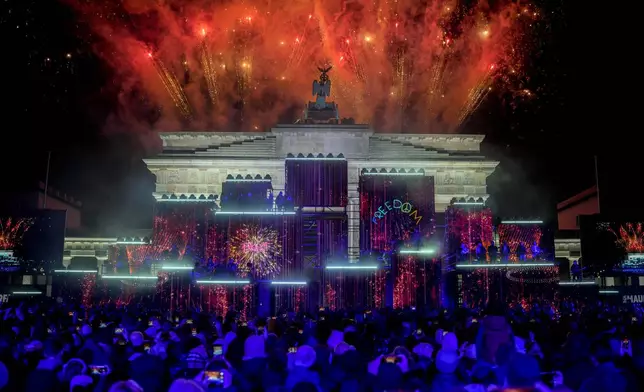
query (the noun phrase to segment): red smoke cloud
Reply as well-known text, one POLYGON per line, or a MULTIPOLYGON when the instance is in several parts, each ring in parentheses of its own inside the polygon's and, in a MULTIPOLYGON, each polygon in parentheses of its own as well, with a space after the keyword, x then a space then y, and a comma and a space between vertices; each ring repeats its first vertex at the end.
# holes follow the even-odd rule
POLYGON ((147 0, 99 1, 73 2, 80 19, 92 28, 97 53, 115 70, 121 92, 119 108, 114 112, 114 119, 133 127, 173 130, 262 130, 278 122, 291 122, 299 116, 307 100, 312 100, 311 83, 319 74, 317 66, 331 64, 331 99, 339 104, 341 117, 353 117, 358 123, 372 123, 379 131, 454 132, 478 106, 493 86, 503 87, 512 75, 520 75, 527 48, 525 44, 526 28, 538 15, 534 9, 511 0, 492 7, 485 1, 464 8, 454 0, 419 1, 413 0, 327 0, 165 1, 147 0))

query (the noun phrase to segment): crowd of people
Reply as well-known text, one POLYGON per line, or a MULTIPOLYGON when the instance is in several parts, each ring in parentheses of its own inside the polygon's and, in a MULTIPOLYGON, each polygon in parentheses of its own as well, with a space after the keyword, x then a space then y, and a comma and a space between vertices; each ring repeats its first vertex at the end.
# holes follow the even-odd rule
POLYGON ((232 311, 223 317, 192 310, 168 314, 140 304, 111 304, 84 309, 76 305, 53 300, 49 302, 26 301, 4 304, 0 318, 0 391, 196 392, 222 390, 234 392, 267 391, 426 391, 430 392, 453 391, 479 392, 501 390, 541 391, 622 392, 639 391, 644 383, 644 352, 641 308, 631 304, 619 307, 597 303, 585 305, 575 302, 517 304, 510 306, 490 304, 484 310, 460 309, 452 311, 431 309, 318 311, 311 314, 284 312, 268 319, 247 319, 232 311))

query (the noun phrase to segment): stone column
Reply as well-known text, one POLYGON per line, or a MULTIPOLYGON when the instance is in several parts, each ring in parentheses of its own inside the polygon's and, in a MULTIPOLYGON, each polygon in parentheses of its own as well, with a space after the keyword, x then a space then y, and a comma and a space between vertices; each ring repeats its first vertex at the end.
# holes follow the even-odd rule
POLYGON ((360 207, 359 182, 358 169, 349 167, 348 170, 348 198, 347 202, 348 232, 348 258, 350 263, 354 263, 358 262, 360 255, 360 207))

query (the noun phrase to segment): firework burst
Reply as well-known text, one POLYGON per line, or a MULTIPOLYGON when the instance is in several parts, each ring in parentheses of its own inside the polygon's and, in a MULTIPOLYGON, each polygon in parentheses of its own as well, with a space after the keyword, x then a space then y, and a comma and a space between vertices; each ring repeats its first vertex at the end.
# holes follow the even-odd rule
POLYGON ((276 259, 280 257, 282 253, 282 248, 277 231, 271 228, 264 227, 260 227, 256 225, 245 225, 239 229, 229 243, 229 254, 236 264, 238 273, 243 276, 253 273, 262 278, 272 277, 278 274, 281 269, 276 259))
POLYGON ((644 253, 644 228, 642 223, 627 223, 624 225, 620 225, 618 232, 609 227, 608 231, 612 233, 616 238, 616 243, 628 253, 644 253))
POLYGON ((9 218, 5 219, 0 219, 0 249, 13 249, 20 245, 25 234, 33 224, 33 220, 29 219, 18 219, 9 218))
MULTIPOLYGON (((540 14, 535 8, 517 0, 500 0, 491 6, 485 1, 459 2, 455 0, 416 1, 330 0, 249 0, 240 2, 193 0, 142 1, 138 0, 70 0, 79 12, 79 18, 94 31, 96 52, 113 67, 124 90, 142 87, 159 106, 171 108, 163 111, 163 120, 153 125, 175 130, 182 126, 205 129, 220 126, 229 129, 251 130, 274 124, 286 116, 293 120, 306 100, 318 64, 333 64, 333 98, 343 109, 343 115, 362 123, 372 123, 386 131, 413 127, 419 132, 455 131, 470 117, 490 92, 527 94, 524 66, 542 34, 535 31, 540 25, 540 14)), ((123 101, 121 110, 135 116, 137 103, 123 101)))

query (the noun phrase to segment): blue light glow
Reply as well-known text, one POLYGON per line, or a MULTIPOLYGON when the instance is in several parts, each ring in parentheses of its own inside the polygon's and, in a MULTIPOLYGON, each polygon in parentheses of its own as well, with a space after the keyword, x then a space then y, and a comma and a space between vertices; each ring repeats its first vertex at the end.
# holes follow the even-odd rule
POLYGON ((424 173, 418 173, 398 172, 392 172, 382 173, 378 172, 374 173, 368 172, 363 172, 365 173, 361 173, 361 175, 366 176, 423 176, 426 174, 424 173))
POLYGON ((401 250, 400 249, 399 254, 434 254, 436 250, 432 249, 421 249, 419 250, 401 250))
POLYGON ((193 270, 194 268, 195 267, 187 266, 179 266, 167 265, 163 265, 162 268, 164 270, 193 270))
POLYGON ((375 265, 329 265, 324 268, 330 270, 377 270, 379 266, 375 265))
POLYGON ((215 214, 218 215, 274 215, 278 216, 283 215, 294 215, 297 213, 294 211, 254 211, 256 212, 248 211, 216 211, 215 214))
POLYGON ((541 224, 545 223, 541 220, 506 220, 508 221, 503 221, 500 223, 505 224, 514 224, 518 225, 525 224, 541 224))
POLYGON ((594 281, 563 281, 558 283, 560 284, 558 285, 594 285, 598 284, 594 281))
POLYGON ((491 264, 458 264, 454 267, 459 268, 468 268, 472 269, 487 268, 520 268, 543 267, 549 267, 554 266, 554 263, 495 263, 491 264))
POLYGON ((241 285, 250 284, 250 280, 197 280, 196 283, 199 284, 211 284, 230 285, 241 285))

